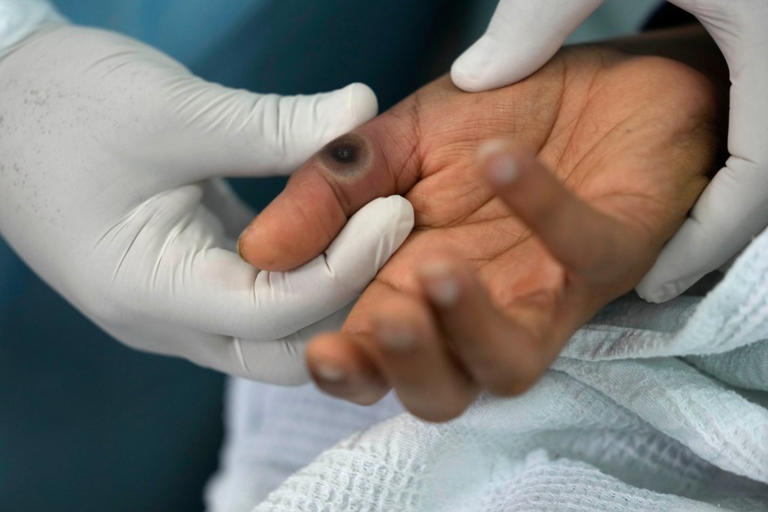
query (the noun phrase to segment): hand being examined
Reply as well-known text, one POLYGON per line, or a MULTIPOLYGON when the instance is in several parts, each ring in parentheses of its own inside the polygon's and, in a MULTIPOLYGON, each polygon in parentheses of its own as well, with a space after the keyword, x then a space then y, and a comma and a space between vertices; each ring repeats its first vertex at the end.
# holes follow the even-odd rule
POLYGON ((328 393, 360 403, 373 403, 393 387, 406 408, 422 418, 439 422, 459 415, 483 388, 500 395, 518 394, 531 386, 556 356, 573 332, 608 302, 631 290, 653 263, 663 245, 682 223, 714 167, 716 102, 712 85, 704 76, 681 63, 666 58, 633 56, 597 46, 565 49, 540 71, 518 84, 483 93, 466 94, 454 88, 446 76, 430 84, 353 133, 331 143, 292 177, 286 189, 252 224, 239 241, 242 256, 257 267, 273 269, 298 265, 322 251, 352 212, 376 196, 403 193, 415 208, 416 229, 356 302, 341 332, 318 337, 306 349, 307 362, 318 385, 328 393))

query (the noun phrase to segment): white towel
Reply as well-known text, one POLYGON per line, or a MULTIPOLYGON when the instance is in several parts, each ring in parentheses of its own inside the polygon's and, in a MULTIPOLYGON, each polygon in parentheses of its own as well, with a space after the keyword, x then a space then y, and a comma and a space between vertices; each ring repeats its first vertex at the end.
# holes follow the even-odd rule
MULTIPOLYGON (((573 337, 561 356, 533 390, 515 399, 480 398, 463 417, 444 425, 427 424, 404 413, 356 434, 320 454, 314 461, 284 481, 255 511, 478 511, 489 512, 514 511, 768 511, 768 232, 762 233, 738 259, 722 281, 704 298, 685 296, 665 305, 651 305, 631 296, 612 303, 573 337)), ((395 411, 391 398, 383 407, 370 409, 371 417, 355 416, 360 424, 395 411)), ((254 467, 246 479, 259 479, 264 469, 254 467)), ((327 432, 340 433, 331 420, 327 432)), ((302 436, 297 430, 291 438, 294 442, 302 436)), ((320 423, 318 433, 328 426, 320 423)))
POLYGON ((226 395, 225 420, 225 443, 221 453, 220 468, 208 484, 205 494, 206 508, 209 512, 248 512, 289 476, 308 464, 324 450, 356 432, 402 412, 403 408, 391 394, 372 407, 362 407, 324 395, 312 385, 293 388, 286 388, 233 378, 229 380, 226 395))

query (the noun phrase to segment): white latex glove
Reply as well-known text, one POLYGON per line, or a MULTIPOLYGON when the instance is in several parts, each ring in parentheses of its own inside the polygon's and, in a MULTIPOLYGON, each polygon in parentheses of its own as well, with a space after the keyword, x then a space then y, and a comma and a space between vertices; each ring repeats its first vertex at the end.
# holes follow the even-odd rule
POLYGON ((326 142, 366 121, 376 113, 376 98, 366 86, 355 84, 335 92, 310 96, 282 97, 229 89, 197 78, 174 60, 138 42, 113 33, 61 24, 48 24, 16 44, 0 61, 0 232, 32 269, 81 311, 117 339, 136 348, 185 357, 196 363, 248 378, 286 384, 306 381, 301 344, 319 329, 337 327, 338 317, 326 318, 356 297, 412 229, 413 213, 408 201, 398 196, 376 200, 358 212, 324 254, 295 271, 283 273, 260 272, 238 258, 234 241, 253 215, 217 176, 260 176, 290 172, 326 142))
MULTIPOLYGON (((768 0, 673 0, 672 3, 694 14, 711 35, 727 61, 731 75, 730 113, 728 143, 730 157, 702 194, 685 223, 664 248, 656 263, 636 289, 642 297, 653 302, 661 302, 677 296, 709 272, 718 268, 744 248, 753 237, 768 225, 768 0)), ((454 83, 466 91, 478 91, 498 87, 521 80, 542 66, 558 49, 573 30, 601 4, 603 0, 501 0, 485 34, 455 61, 451 72, 454 83)))

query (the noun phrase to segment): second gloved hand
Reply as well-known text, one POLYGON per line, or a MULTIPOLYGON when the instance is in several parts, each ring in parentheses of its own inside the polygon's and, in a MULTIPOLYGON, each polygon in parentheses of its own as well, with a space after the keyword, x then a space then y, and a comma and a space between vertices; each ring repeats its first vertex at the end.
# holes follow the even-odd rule
POLYGON ((301 353, 303 336, 292 334, 314 323, 333 322, 325 319, 356 297, 410 231, 413 220, 410 204, 399 196, 377 200, 356 214, 325 253, 292 272, 261 272, 242 261, 235 251, 235 239, 252 215, 219 178, 223 176, 257 176, 287 173, 329 140, 369 119, 376 113, 376 99, 368 88, 357 83, 335 92, 310 96, 282 97, 230 89, 198 79, 178 63, 154 49, 114 33, 65 25, 48 25, 14 46, 0 61, 0 230, 18 254, 47 282, 96 323, 122 342, 137 348, 185 357, 200 364, 244 377, 281 383, 298 383, 306 378, 301 353))
MULTIPOLYGON (((674 4, 696 16, 717 44, 728 64, 731 80, 728 146, 730 157, 702 194, 684 225, 668 243, 651 270, 637 288, 638 294, 651 302, 661 302, 673 298, 684 291, 707 273, 718 268, 732 258, 758 233, 768 225, 768 93, 768 29, 768 3, 764 0, 670 0, 674 4)), ((453 63, 452 78, 457 86, 468 91, 488 90, 521 80, 542 66, 557 50, 576 27, 602 4, 604 0, 500 0, 486 33, 453 63)))

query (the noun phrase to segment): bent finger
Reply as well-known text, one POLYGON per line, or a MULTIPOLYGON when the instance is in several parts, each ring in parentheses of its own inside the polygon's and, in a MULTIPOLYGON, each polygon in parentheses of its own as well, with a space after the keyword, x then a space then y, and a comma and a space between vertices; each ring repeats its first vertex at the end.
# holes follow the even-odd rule
POLYGON ((447 421, 460 415, 477 395, 478 387, 460 366, 438 327, 427 304, 422 299, 406 294, 393 294, 388 297, 380 297, 374 320, 375 334, 366 341, 365 349, 375 359, 380 370, 397 394, 404 407, 417 417, 434 422, 447 421))
POLYGON ((463 366, 475 380, 493 393, 506 396, 522 393, 535 382, 557 352, 550 339, 551 326, 555 313, 558 297, 553 294, 540 293, 519 298, 502 312, 495 305, 468 265, 455 258, 441 256, 432 258, 420 267, 420 282, 435 311, 442 332, 463 366))

